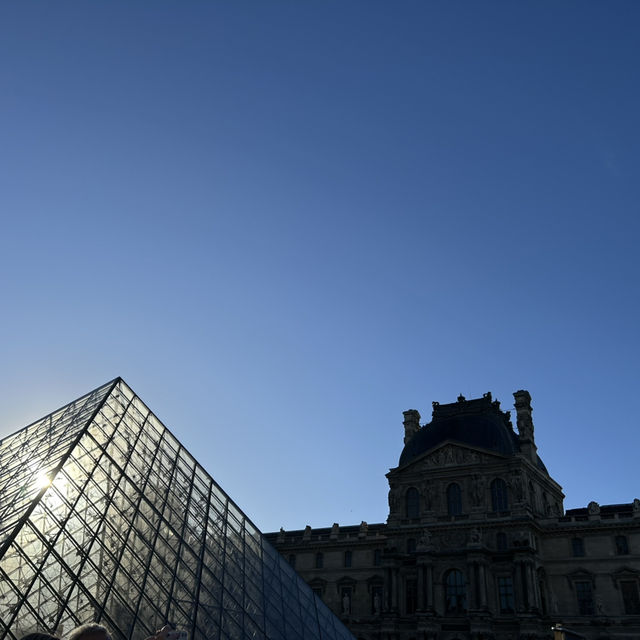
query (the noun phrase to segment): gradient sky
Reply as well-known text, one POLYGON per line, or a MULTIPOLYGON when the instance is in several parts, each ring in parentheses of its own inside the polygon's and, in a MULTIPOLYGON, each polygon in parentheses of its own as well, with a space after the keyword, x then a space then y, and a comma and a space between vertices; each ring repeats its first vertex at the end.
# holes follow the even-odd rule
POLYGON ((128 382, 262 530, 385 521, 387 513, 387 473, 403 450, 402 410, 417 408, 428 423, 432 401, 449 402, 490 392, 509 410, 517 388, 531 391, 539 454, 566 494, 566 508, 639 498, 638 337, 639 294, 640 2, 284 1, 22 1, 0 3, 0 336, 0 436, 4 436, 119 374, 128 382))

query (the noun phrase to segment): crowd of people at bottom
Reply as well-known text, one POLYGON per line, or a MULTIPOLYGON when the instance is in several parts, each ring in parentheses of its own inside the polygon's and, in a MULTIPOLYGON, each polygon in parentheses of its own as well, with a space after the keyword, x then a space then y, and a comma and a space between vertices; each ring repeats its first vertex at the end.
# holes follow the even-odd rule
MULTIPOLYGON (((88 623, 74 629, 62 639, 57 636, 46 633, 30 633, 22 637, 21 640, 112 640, 112 637, 105 626, 95 623, 88 623)), ((154 634, 144 640, 167 640, 169 634, 172 630, 172 626, 166 625, 154 634)))

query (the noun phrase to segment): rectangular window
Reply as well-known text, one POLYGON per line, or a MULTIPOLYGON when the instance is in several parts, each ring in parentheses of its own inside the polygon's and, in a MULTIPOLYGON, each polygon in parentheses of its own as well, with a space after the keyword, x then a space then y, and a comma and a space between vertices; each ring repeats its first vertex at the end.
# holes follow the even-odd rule
POLYGON ((627 615, 636 615, 640 614, 640 596, 638 590, 638 583, 635 581, 620 581, 620 587, 622 594, 625 612, 627 615))
POLYGON ((462 500, 460 486, 454 482, 447 487, 446 494, 448 515, 453 516, 462 515, 462 500))
POLYGON ((349 569, 352 565, 352 551, 348 550, 344 552, 344 567, 349 569))
POLYGON ((574 557, 584 557, 585 555, 584 542, 582 538, 572 538, 572 552, 574 557))
POLYGON ((382 562, 382 550, 380 549, 375 549, 374 552, 373 562, 374 566, 380 566, 382 562))
POLYGON ((627 537, 623 535, 615 536, 615 546, 617 555, 628 555, 629 551, 627 537))
POLYGON ((498 577, 498 590, 500 606, 500 612, 506 614, 511 614, 515 612, 514 603, 514 596, 513 581, 511 576, 504 577, 498 577))
POLYGON ((323 568, 323 554, 321 553, 317 553, 315 557, 315 568, 323 568))
POLYGON ((452 569, 445 575, 445 608, 447 613, 463 613, 466 609, 466 581, 463 573, 456 569, 452 569))
POLYGON ((415 613, 417 606, 417 581, 414 579, 407 579, 405 584, 406 596, 406 613, 411 614, 415 613))
POLYGON ((497 478, 492 481, 491 486, 492 511, 497 513, 508 511, 508 498, 506 482, 500 478, 497 478))
POLYGON ((579 614, 583 615, 593 615, 594 611, 594 607, 592 589, 592 583, 589 581, 580 581, 575 583, 575 588, 577 596, 579 614))

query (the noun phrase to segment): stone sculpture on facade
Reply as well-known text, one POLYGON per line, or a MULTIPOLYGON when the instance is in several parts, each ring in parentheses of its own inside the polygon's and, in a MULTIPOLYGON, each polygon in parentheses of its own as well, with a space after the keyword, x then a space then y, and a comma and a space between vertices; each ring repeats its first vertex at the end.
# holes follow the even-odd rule
POLYGON ((345 592, 342 598, 342 611, 343 615, 347 615, 351 613, 351 600, 349 594, 345 592))
POLYGON ((483 477, 477 474, 472 477, 472 488, 471 493, 474 506, 479 507, 484 503, 485 496, 486 484, 483 477))

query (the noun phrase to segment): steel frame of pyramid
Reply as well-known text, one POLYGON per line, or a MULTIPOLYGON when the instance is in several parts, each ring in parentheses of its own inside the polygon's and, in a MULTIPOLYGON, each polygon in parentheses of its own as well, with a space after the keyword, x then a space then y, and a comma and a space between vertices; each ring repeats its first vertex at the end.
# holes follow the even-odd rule
POLYGON ((0 441, 0 639, 16 639, 26 632, 47 631, 63 634, 81 623, 97 621, 109 627, 115 640, 146 638, 167 621, 188 632, 190 640, 251 638, 323 640, 346 640, 354 638, 208 474, 121 378, 116 379, 0 441))

